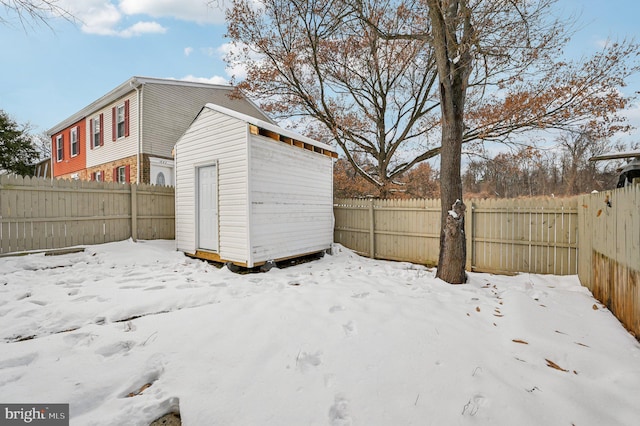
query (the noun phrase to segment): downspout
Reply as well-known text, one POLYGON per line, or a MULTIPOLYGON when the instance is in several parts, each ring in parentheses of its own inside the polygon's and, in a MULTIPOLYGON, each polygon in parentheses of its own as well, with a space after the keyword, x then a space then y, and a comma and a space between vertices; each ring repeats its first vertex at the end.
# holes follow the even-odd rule
POLYGON ((141 184, 141 164, 142 142, 142 106, 141 102, 142 94, 141 90, 135 85, 133 80, 129 84, 135 89, 137 98, 137 153, 136 157, 137 165, 136 169, 137 171, 136 180, 137 184, 141 184))

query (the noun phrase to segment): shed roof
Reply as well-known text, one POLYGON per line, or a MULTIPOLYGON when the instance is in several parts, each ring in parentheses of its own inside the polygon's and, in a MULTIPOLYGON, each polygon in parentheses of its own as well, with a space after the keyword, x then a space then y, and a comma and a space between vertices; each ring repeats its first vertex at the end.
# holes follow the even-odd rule
POLYGON ((209 103, 204 107, 221 113, 238 119, 256 127, 267 131, 266 133, 271 137, 277 140, 281 140, 285 142, 287 138, 318 148, 331 157, 337 157, 337 154, 334 148, 329 145, 299 134, 276 125, 239 112, 234 110, 210 103, 209 103), (273 134, 268 134, 269 131, 273 134), (285 138, 277 137, 281 136, 285 138))

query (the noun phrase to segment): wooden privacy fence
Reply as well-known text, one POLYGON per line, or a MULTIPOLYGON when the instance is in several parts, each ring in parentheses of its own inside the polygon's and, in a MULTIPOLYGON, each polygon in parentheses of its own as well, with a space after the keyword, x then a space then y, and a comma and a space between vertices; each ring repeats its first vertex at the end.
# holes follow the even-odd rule
POLYGON ((97 244, 128 239, 173 239, 175 231, 174 188, 145 185, 43 179, 4 175, 0 175, 0 254, 23 251, 60 248, 81 245, 97 244))
POLYGON ((635 336, 640 337, 640 185, 633 186, 579 197, 580 245, 578 274, 582 284, 591 290, 594 296, 608 307, 616 316, 635 336))
MULTIPOLYGON (((564 275, 577 273, 577 238, 578 224, 577 197, 566 199, 533 199, 471 200, 466 202, 467 270, 501 273, 529 272, 564 275)), ((439 249, 440 225, 440 201, 419 199, 404 200, 352 199, 336 199, 334 205, 335 227, 333 240, 366 256, 384 259, 406 261, 430 265, 437 265, 439 249)))

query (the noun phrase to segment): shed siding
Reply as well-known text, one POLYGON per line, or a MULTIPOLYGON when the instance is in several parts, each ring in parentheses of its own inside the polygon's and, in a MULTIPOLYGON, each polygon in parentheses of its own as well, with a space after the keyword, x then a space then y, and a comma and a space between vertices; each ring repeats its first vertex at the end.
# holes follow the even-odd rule
POLYGON ((262 136, 251 136, 251 166, 250 170, 251 182, 251 236, 252 254, 256 263, 268 260, 288 257, 329 248, 333 240, 332 159, 327 156, 287 145, 262 136))
POLYGON ((193 254, 197 250, 196 229, 196 178, 197 167, 209 164, 217 163, 218 181, 219 239, 219 254, 221 258, 239 262, 247 262, 248 258, 247 175, 248 177, 247 128, 246 123, 208 109, 203 109, 201 113, 178 142, 176 148, 176 244, 178 249, 193 254))
POLYGON ((143 152, 163 157, 170 157, 172 149, 176 142, 189 126, 205 104, 210 102, 227 107, 263 120, 269 120, 258 109, 245 99, 233 99, 228 96, 231 92, 231 88, 215 88, 191 87, 183 85, 176 85, 148 83, 143 86, 142 114, 143 138, 143 152))
POLYGON ((84 148, 86 152, 86 167, 89 168, 128 157, 136 155, 138 151, 138 101, 136 91, 132 89, 132 91, 125 96, 115 101, 87 116, 84 130, 86 135, 84 148), (113 127, 112 108, 123 105, 125 100, 129 100, 129 136, 123 137, 113 141, 112 136, 113 127), (105 145, 91 149, 90 145, 91 138, 90 131, 90 120, 102 114, 103 114, 103 128, 102 128, 104 144, 105 145))

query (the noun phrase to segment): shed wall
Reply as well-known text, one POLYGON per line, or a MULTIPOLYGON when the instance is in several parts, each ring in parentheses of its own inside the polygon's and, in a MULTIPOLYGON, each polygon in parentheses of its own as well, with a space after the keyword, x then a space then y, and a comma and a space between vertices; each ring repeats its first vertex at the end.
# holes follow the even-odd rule
POLYGON ((304 254, 329 248, 333 240, 332 159, 325 155, 285 144, 263 136, 251 135, 250 192, 251 208, 251 250, 254 263, 304 254))
POLYGON ((217 163, 218 177, 219 245, 219 254, 222 259, 240 262, 248 262, 248 225, 247 206, 248 194, 247 190, 248 172, 247 126, 244 122, 205 108, 177 143, 176 150, 176 245, 179 250, 194 254, 197 248, 197 234, 196 223, 197 206, 196 193, 197 189, 196 180, 197 167, 217 163))

